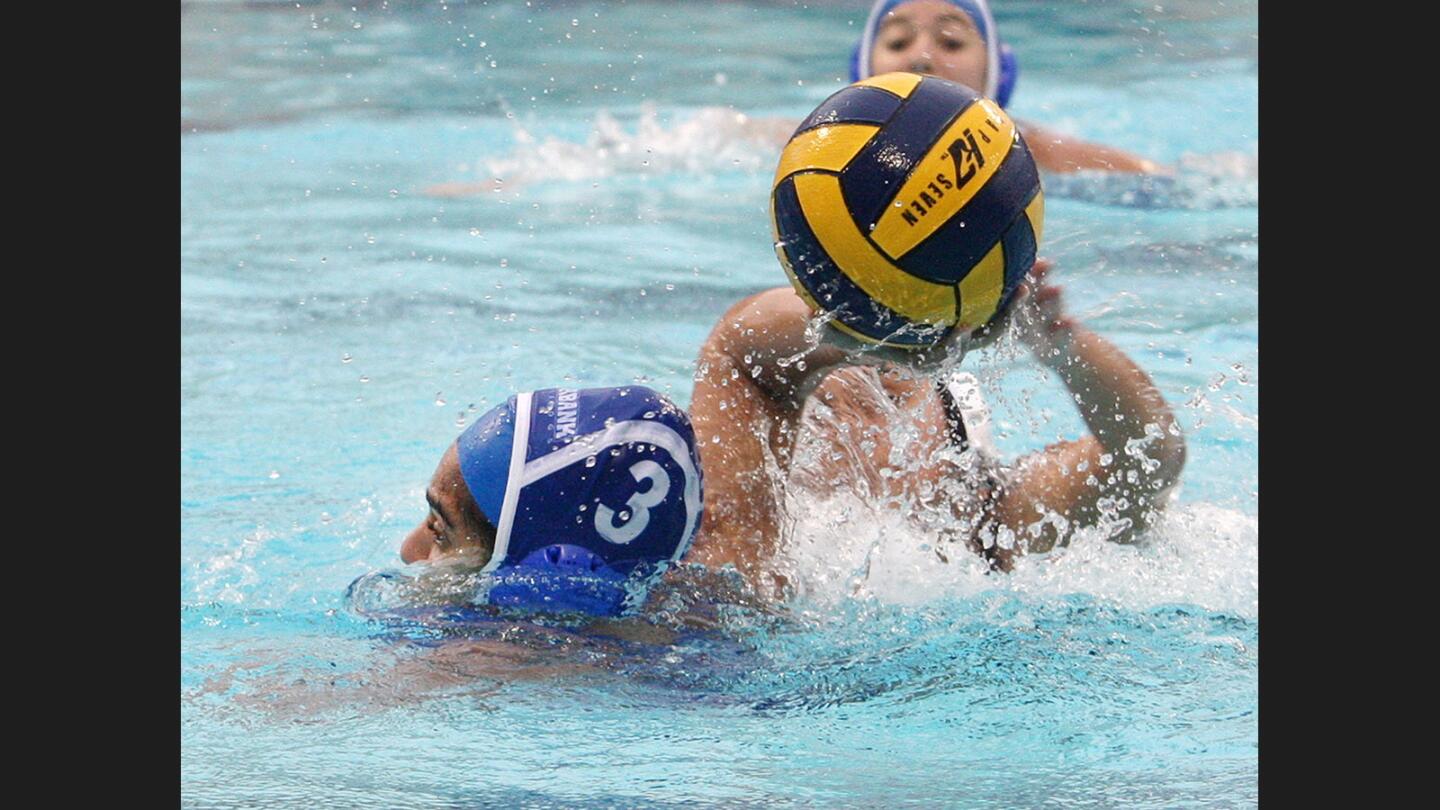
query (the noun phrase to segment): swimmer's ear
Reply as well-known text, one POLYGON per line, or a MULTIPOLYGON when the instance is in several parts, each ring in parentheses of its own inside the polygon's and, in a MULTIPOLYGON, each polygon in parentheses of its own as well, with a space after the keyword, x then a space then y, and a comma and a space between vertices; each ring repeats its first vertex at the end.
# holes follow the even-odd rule
POLYGON ((1007 108, 1018 78, 1019 70, 1018 59, 1010 46, 1002 41, 998 47, 999 77, 995 98, 1002 108, 1007 108))

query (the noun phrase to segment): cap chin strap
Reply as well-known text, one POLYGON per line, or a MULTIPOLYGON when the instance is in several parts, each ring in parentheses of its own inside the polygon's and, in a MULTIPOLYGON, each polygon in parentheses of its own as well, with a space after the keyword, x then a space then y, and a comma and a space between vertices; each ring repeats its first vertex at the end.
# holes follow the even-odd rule
POLYGON ((999 53, 1000 68, 999 73, 999 81, 994 98, 1002 108, 1007 108, 1018 79, 1019 68, 1017 58, 1013 50, 1008 44, 1001 42, 999 53))

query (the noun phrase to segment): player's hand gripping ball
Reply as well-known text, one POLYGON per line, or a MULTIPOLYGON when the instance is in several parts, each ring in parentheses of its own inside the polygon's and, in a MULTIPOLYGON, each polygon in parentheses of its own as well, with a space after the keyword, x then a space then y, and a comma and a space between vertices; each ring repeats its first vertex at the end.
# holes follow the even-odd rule
POLYGON ((958 330, 970 333, 1003 316, 1035 259, 1043 222, 1043 196, 1037 167, 1016 126, 999 105, 963 85, 908 73, 890 73, 863 80, 830 96, 802 122, 782 154, 771 193, 776 252, 798 293, 814 307, 834 316, 828 325, 864 343, 909 349, 927 349, 958 330))

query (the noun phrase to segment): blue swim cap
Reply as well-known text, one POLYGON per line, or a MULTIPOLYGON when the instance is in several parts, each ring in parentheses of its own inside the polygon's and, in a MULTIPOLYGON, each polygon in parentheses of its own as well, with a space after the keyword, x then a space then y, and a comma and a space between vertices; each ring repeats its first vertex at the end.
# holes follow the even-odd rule
MULTIPOLYGON (((1018 63, 1012 50, 999 40, 987 0, 945 0, 966 13, 975 25, 986 45, 987 55, 986 86, 978 89, 986 96, 995 100, 1003 107, 1007 106, 1018 76, 1018 63)), ((870 12, 862 37, 852 51, 850 65, 850 79, 852 83, 872 76, 870 68, 873 43, 885 16, 899 6, 912 0, 876 0, 870 12)))
POLYGON ((482 571, 491 574, 488 603, 609 614, 620 612, 626 581, 643 578, 684 556, 699 526, 702 513, 702 481, 700 461, 688 416, 661 394, 642 386, 575 390, 559 388, 517 394, 481 417, 456 440, 461 472, 481 514, 497 528, 494 553, 482 571))

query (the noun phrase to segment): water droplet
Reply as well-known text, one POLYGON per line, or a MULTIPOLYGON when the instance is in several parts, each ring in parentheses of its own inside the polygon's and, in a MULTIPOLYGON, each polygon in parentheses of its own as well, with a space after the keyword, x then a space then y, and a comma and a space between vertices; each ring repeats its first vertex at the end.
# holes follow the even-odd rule
POLYGON ((343 364, 347 364, 351 362, 353 358, 350 354, 346 353, 342 354, 341 361, 343 364))
POLYGON ((585 466, 588 468, 594 467, 597 461, 596 457, 592 455, 586 458, 585 462, 585 466))
POLYGON ((372 380, 367 376, 363 375, 359 378, 359 382, 363 384, 368 383, 372 380))
POLYGON ((438 407, 442 407, 446 405, 446 401, 442 398, 442 392, 436 392, 434 404, 438 407))
POLYGON ((278 470, 271 470, 267 476, 272 480, 280 478, 280 474, 278 470))

